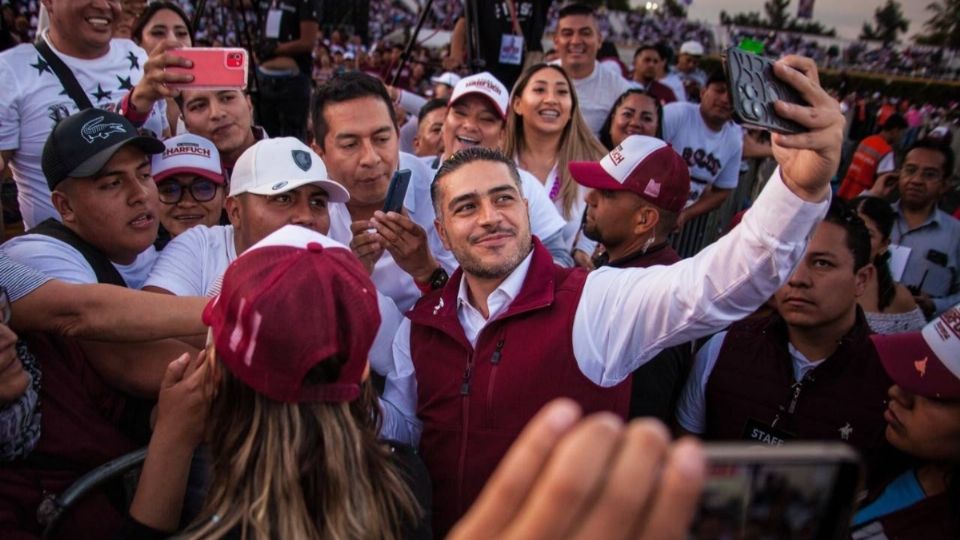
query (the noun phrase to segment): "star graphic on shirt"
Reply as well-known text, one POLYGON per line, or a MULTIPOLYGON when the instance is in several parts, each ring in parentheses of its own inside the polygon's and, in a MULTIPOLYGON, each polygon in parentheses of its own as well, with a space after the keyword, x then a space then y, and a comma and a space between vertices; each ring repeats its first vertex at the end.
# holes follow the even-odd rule
POLYGON ((104 90, 100 84, 98 84, 97 91, 93 94, 97 101, 102 101, 106 99, 111 99, 112 92, 104 90))
POLYGON ((38 56, 36 64, 31 64, 30 66, 38 70, 38 76, 41 76, 44 72, 53 73, 52 69, 50 66, 42 57, 38 56))
POLYGON ((127 56, 126 59, 131 63, 130 70, 136 69, 140 69, 140 64, 139 59, 133 51, 130 51, 127 56))
POLYGON ((118 75, 116 77, 119 82, 119 90, 124 91, 132 90, 134 86, 130 77, 123 78, 118 75))

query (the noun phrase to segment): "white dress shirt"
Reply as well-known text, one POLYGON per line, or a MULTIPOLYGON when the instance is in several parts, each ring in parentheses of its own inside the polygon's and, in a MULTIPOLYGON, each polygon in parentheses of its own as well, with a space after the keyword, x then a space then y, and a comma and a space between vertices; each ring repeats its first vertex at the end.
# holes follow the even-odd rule
MULTIPOLYGON (((783 183, 778 168, 752 208, 738 227, 693 257, 669 266, 621 269, 606 267, 591 272, 586 280, 571 329, 575 360, 586 377, 600 386, 612 387, 626 379, 631 373, 661 350, 720 330, 751 313, 764 302, 786 281, 803 254, 812 231, 826 213, 830 200, 810 204, 792 193, 783 183)), ((393 347, 394 370, 386 375, 386 385, 383 397, 384 420, 382 433, 385 437, 413 444, 418 443, 422 425, 416 415, 417 403, 416 377, 410 351, 410 321, 405 319, 398 330, 393 347)), ((517 294, 529 268, 529 256, 491 295, 490 318, 482 322, 471 310, 462 281, 458 301, 458 317, 468 337, 475 336, 484 325, 501 314, 517 294)))

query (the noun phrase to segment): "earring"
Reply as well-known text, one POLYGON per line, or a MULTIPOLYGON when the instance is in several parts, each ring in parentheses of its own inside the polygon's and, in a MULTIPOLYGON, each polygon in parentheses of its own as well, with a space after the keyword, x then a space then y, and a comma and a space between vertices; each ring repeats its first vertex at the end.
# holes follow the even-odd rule
POLYGON ((641 253, 646 253, 648 249, 652 246, 656 239, 656 238, 655 234, 649 237, 642 248, 641 253))

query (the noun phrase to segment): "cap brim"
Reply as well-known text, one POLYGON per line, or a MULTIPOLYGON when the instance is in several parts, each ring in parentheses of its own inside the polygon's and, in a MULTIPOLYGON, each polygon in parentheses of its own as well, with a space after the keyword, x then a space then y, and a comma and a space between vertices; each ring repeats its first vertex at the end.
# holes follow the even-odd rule
POLYGON ((577 183, 586 187, 596 189, 618 191, 627 191, 628 189, 622 184, 618 182, 606 172, 598 162, 586 161, 578 161, 568 163, 568 168, 572 176, 577 183))
POLYGON ((885 335, 876 334, 870 336, 883 366, 890 378, 900 387, 916 395, 941 399, 960 399, 960 380, 945 367, 923 338, 920 331, 885 335))
POLYGON ((501 118, 506 119, 507 113, 505 110, 501 110, 499 104, 491 97, 485 93, 480 91, 468 91, 456 97, 456 100, 450 101, 448 106, 452 106, 467 96, 476 95, 482 97, 492 106, 494 110, 498 112, 501 118))
POLYGON ((172 176, 180 174, 186 174, 199 176, 219 184, 222 184, 226 181, 223 175, 214 173, 206 169, 195 167, 174 167, 153 175, 155 182, 160 182, 172 176))
POLYGON ((130 145, 136 146, 148 155, 159 154, 165 150, 165 146, 163 142, 152 137, 141 136, 137 136, 132 138, 124 140, 102 150, 73 169, 67 176, 77 178, 85 178, 94 176, 103 169, 116 152, 125 146, 130 145))
POLYGON ((332 180, 324 179, 318 179, 314 180, 306 179, 288 180, 280 189, 272 189, 275 184, 253 187, 231 196, 238 195, 244 193, 250 193, 260 195, 275 195, 291 191, 305 185, 315 185, 324 189, 327 193, 329 202, 344 203, 348 202, 350 198, 349 192, 340 184, 332 180))

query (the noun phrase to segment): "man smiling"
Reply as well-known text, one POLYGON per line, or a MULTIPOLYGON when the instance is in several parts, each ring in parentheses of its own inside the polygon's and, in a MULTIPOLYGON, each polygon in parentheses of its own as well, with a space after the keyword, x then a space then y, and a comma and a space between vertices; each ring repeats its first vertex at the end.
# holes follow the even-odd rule
MULTIPOLYGON (((18 189, 18 199, 25 226, 29 229, 48 218, 59 219, 41 169, 41 154, 44 143, 56 124, 80 108, 68 94, 55 71, 33 44, 23 44, 0 54, 0 170, 5 162, 10 164, 18 189)), ((73 75, 86 97, 94 107, 112 110, 120 109, 120 101, 138 85, 147 85, 143 75, 148 59, 147 53, 128 40, 112 40, 114 25, 121 15, 121 0, 41 0, 51 19, 49 30, 40 33, 38 43, 48 46, 51 53, 61 60, 73 75)), ((166 120, 164 105, 162 99, 152 107, 146 106, 140 110, 143 117, 139 121, 143 128, 157 135, 164 131, 166 120)))

